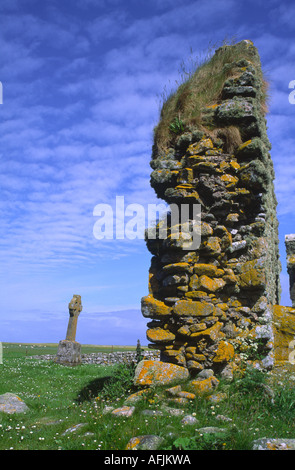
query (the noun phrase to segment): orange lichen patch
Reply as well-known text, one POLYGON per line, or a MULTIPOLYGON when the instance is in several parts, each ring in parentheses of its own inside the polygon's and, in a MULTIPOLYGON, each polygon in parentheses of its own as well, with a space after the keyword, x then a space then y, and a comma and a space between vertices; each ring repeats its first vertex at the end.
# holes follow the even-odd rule
POLYGON ((174 188, 178 190, 181 189, 194 189, 194 186, 192 184, 188 183, 182 183, 180 184, 179 184, 174 188))
POLYGON ((237 162, 233 160, 230 162, 230 164, 231 168, 236 171, 240 169, 240 164, 237 162))
POLYGON ((196 362, 198 366, 198 368, 203 367, 198 363, 203 362, 207 359, 206 358, 205 355, 201 354, 193 354, 187 353, 187 359, 191 361, 196 362))
POLYGON ((143 297, 141 301, 141 307, 142 313, 144 317, 153 318, 157 318, 169 315, 171 311, 170 307, 169 307, 163 302, 156 299, 151 295, 150 295, 143 297))
POLYGON ((131 407, 126 405, 126 406, 121 407, 116 409, 112 411, 112 414, 118 416, 123 416, 128 417, 132 416, 133 413, 135 409, 136 408, 131 406, 131 407))
POLYGON ((196 395, 201 395, 212 391, 218 386, 219 382, 219 380, 215 377, 213 376, 203 380, 194 380, 190 382, 190 388, 192 392, 196 395))
POLYGON ((295 345, 293 341, 295 337, 295 309, 290 307, 286 307, 278 305, 274 305, 273 310, 273 320, 274 342, 275 362, 288 362, 295 363, 295 345))
POLYGON ((213 149, 213 143, 211 139, 209 138, 205 138, 198 142, 190 145, 187 150, 188 154, 192 155, 196 155, 200 153, 202 153, 209 149, 213 149))
POLYGON ((242 307, 242 304, 239 300, 235 300, 231 302, 231 307, 235 308, 242 307))
POLYGON ((231 188, 235 186, 238 182, 238 178, 229 174, 225 174, 220 177, 220 178, 222 182, 226 183, 226 188, 231 188))
POLYGON ((233 359, 234 355, 234 348, 231 344, 226 341, 223 341, 223 340, 219 342, 215 357, 213 358, 213 362, 215 363, 219 363, 228 362, 233 359))
POLYGON ((185 297, 189 299, 195 300, 200 299, 207 299, 208 297, 208 293, 206 292, 201 291, 197 290, 192 290, 194 291, 190 291, 186 293, 185 292, 185 297))
POLYGON ((203 162, 197 163, 193 165, 193 168, 197 173, 202 172, 210 172, 208 173, 216 172, 220 172, 220 170, 217 171, 217 164, 209 161, 207 162, 203 162))
POLYGON ((190 392, 182 391, 181 391, 177 393, 177 396, 181 398, 185 398, 189 400, 192 400, 196 398, 196 395, 190 392))
POLYGON ((190 326, 190 329, 192 333, 198 332, 204 330, 208 329, 207 328, 206 323, 202 322, 201 323, 197 323, 190 326))
POLYGON ((178 329, 177 332, 179 334, 185 336, 190 336, 191 333, 188 325, 184 325, 178 329))
POLYGON ((239 152, 249 145, 250 143, 251 145, 252 140, 249 140, 245 142, 238 147, 237 152, 239 152))
POLYGON ((205 107, 208 109, 215 109, 220 105, 216 103, 208 106, 205 107))
POLYGON ((241 268, 241 273, 239 277, 240 281, 240 286, 244 288, 258 288, 265 287, 266 283, 266 279, 265 270, 263 266, 263 262, 260 258, 255 260, 249 261, 243 264, 241 268))
POLYGON ((251 192, 248 190, 244 188, 236 188, 235 191, 237 194, 238 195, 243 195, 241 196, 249 195, 251 192))
POLYGON ((218 269, 215 265, 202 263, 198 263, 194 265, 193 269, 195 274, 200 275, 205 275, 213 277, 216 275, 218 269))
POLYGON ((217 254, 221 252, 221 248, 220 243, 221 241, 219 237, 209 237, 207 242, 204 243, 204 247, 206 251, 213 255, 213 254, 217 254))
POLYGON ((287 264, 289 265, 291 265, 295 264, 295 255, 288 255, 287 258, 287 264))
POLYGON ((228 304, 224 303, 219 303, 215 305, 217 306, 215 307, 217 307, 224 311, 227 311, 229 308, 228 304))
POLYGON ((141 400, 144 396, 148 394, 148 390, 144 389, 145 390, 141 390, 130 395, 129 395, 125 401, 125 402, 128 406, 129 402, 130 404, 135 403, 141 400))
POLYGON ((140 443, 142 439, 142 436, 138 437, 135 437, 131 438, 126 447, 126 450, 135 450, 140 443))
POLYGON ((206 329, 199 332, 193 333, 191 334, 191 338, 206 338, 212 340, 210 341, 215 341, 225 336, 225 334, 220 331, 223 325, 224 324, 220 322, 216 322, 212 327, 206 329))
POLYGON ((205 316, 214 315, 215 309, 213 305, 207 302, 179 300, 174 306, 173 309, 174 314, 178 316, 205 316))
POLYGON ((226 220, 227 222, 234 223, 239 221, 239 214, 237 213, 230 213, 232 214, 228 214, 226 220))
POLYGON ((169 395, 176 396, 180 391, 181 393, 181 386, 179 385, 175 385, 177 386, 171 387, 168 389, 166 389, 166 391, 169 395))
POLYGON ((182 169, 178 178, 179 182, 184 183, 192 183, 193 181, 193 172, 192 168, 185 168, 183 169, 182 169))
POLYGON ((209 236, 213 234, 213 230, 211 226, 207 223, 203 221, 201 221, 201 236, 209 236))
POLYGON ((162 271, 166 274, 173 272, 192 272, 192 269, 189 263, 185 262, 178 262, 180 263, 175 263, 163 266, 162 271))
POLYGON ((175 339, 175 335, 168 330, 164 330, 164 329, 157 327, 159 328, 154 328, 148 329, 146 334, 149 341, 156 343, 164 343, 173 341, 175 339))
POLYGON ((171 384, 174 382, 179 382, 185 380, 189 377, 189 373, 187 369, 183 367, 173 364, 160 361, 147 360, 145 361, 141 361, 138 365, 135 372, 134 383, 136 385, 144 386, 148 385, 157 384, 163 385, 167 384, 171 384))
POLYGON ((196 155, 190 155, 188 158, 188 162, 190 166, 194 166, 193 165, 201 162, 205 162, 206 160, 204 156, 196 155))
POLYGON ((217 393, 209 396, 208 399, 211 403, 215 403, 215 404, 219 403, 224 400, 228 397, 226 393, 220 392, 217 393))
POLYGON ((295 449, 291 446, 290 446, 284 442, 275 442, 271 441, 266 443, 267 450, 293 450, 295 449))
POLYGON ((209 292, 215 292, 222 289, 225 285, 227 283, 221 278, 211 278, 205 275, 202 275, 198 280, 198 287, 205 290, 209 292))

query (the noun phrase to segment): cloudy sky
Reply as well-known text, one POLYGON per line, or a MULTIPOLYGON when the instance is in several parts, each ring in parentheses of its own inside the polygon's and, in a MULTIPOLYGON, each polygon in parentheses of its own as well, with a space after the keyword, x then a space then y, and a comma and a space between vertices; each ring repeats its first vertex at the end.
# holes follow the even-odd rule
POLYGON ((264 0, 181 0, 70 0, 64 1, 0 0, 0 79, 3 90, 3 102, 0 106, 0 286, 0 341, 35 342, 57 342, 65 337, 68 318, 68 304, 74 293, 82 296, 83 310, 79 318, 77 340, 83 343, 102 344, 136 344, 137 339, 146 344, 145 334, 146 324, 140 313, 140 298, 147 294, 148 271, 151 257, 143 240, 97 240, 92 233, 96 218, 92 213, 97 204, 109 204, 115 209, 116 196, 124 197, 125 204, 152 204, 158 202, 149 184, 150 159, 154 127, 157 123, 162 96, 179 82, 182 61, 189 69, 192 62, 204 55, 208 49, 225 41, 251 39, 259 50, 263 68, 270 83, 271 99, 267 118, 276 178, 282 271, 282 304, 290 305, 285 262, 284 235, 295 231, 294 202, 295 182, 295 106, 289 102, 289 82, 295 79, 295 44, 294 39, 295 5, 292 1, 264 0))

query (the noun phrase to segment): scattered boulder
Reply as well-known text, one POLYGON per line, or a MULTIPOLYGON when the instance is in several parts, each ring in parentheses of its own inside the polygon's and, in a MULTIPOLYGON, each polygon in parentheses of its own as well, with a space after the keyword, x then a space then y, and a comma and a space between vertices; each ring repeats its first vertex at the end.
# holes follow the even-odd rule
POLYGON ((142 436, 138 436, 131 438, 126 447, 126 450, 157 450, 162 443, 164 442, 164 438, 160 437, 156 435, 144 435, 142 436))
POLYGON ((25 403, 18 395, 8 392, 0 396, 0 412, 3 412, 9 414, 17 413, 21 413, 25 412, 29 410, 28 406, 25 403))
POLYGON ((205 394, 211 392, 218 386, 219 382, 219 380, 214 376, 201 380, 192 380, 190 383, 190 388, 193 393, 197 395, 200 395, 205 394))
POLYGON ((189 373, 187 369, 183 367, 171 363, 167 363, 160 361, 146 360, 148 361, 142 360, 137 366, 135 371, 134 384, 138 386, 163 385, 172 384, 176 382, 180 382, 185 380, 189 378, 189 373))
POLYGON ((131 417, 135 410, 135 407, 131 406, 124 406, 113 410, 112 413, 113 415, 118 416, 131 417))
POLYGON ((255 440, 253 443, 253 450, 295 450, 295 439, 276 439, 260 438, 262 439, 255 440))
POLYGON ((198 421, 194 416, 190 415, 186 415, 186 417, 185 415, 181 421, 181 424, 184 425, 195 425, 199 422, 198 421))
POLYGON ((85 426, 88 423, 79 423, 77 424, 76 424, 65 430, 62 434, 62 436, 69 434, 70 434, 77 431, 79 429, 85 426))

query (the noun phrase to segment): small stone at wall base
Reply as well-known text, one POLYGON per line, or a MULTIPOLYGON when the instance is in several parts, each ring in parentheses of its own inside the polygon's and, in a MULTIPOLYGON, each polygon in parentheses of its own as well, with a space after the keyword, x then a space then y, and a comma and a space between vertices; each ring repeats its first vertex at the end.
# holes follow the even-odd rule
POLYGON ((171 384, 175 382, 179 382, 185 380, 189 378, 189 373, 187 369, 183 367, 170 363, 160 361, 146 360, 142 360, 137 366, 135 371, 134 382, 135 385, 145 386, 163 384, 171 384))

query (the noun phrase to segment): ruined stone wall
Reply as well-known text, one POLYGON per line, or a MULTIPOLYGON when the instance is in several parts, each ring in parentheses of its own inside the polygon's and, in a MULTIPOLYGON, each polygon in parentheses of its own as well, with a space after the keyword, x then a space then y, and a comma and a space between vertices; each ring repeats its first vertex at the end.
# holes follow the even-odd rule
MULTIPOLYGON (((191 85, 179 90, 175 98, 175 116, 170 123, 165 144, 156 133, 151 163, 151 184, 158 197, 170 204, 201 204, 201 246, 196 250, 185 249, 181 240, 163 239, 147 239, 147 246, 153 256, 149 276, 149 294, 142 299, 142 315, 150 320, 147 325, 147 336, 151 348, 160 349, 162 361, 170 362, 188 368, 191 374, 210 368, 220 374, 228 374, 243 361, 259 362, 266 367, 272 367, 273 357, 272 305, 279 303, 280 288, 279 281, 280 267, 278 245, 278 226, 273 182, 274 174, 266 128, 264 100, 265 88, 257 50, 249 40, 230 46, 223 46, 215 52, 213 59, 223 63, 223 80, 215 103, 209 102, 199 110, 198 119, 193 119, 185 114, 185 99, 197 100, 198 90, 191 85), (227 62, 232 57, 236 59, 232 62, 227 62)), ((199 75, 199 85, 205 86, 199 75)), ((164 122, 164 110, 161 117, 164 122)))

